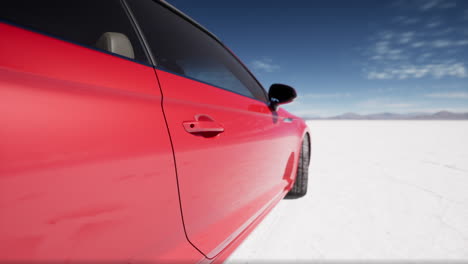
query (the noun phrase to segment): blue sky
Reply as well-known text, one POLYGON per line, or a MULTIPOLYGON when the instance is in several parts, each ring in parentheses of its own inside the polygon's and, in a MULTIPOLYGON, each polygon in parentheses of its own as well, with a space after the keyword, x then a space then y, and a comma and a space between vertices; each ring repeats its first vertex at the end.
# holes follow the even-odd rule
POLYGON ((432 112, 443 110, 458 112, 468 112, 468 0, 394 0, 390 1, 360 0, 303 0, 287 1, 271 0, 267 1, 172 0, 168 1, 217 35, 252 71, 266 89, 273 83, 286 83, 298 90, 299 98, 285 108, 294 113, 303 116, 330 116, 348 112, 365 113, 392 112, 399 113, 432 112))

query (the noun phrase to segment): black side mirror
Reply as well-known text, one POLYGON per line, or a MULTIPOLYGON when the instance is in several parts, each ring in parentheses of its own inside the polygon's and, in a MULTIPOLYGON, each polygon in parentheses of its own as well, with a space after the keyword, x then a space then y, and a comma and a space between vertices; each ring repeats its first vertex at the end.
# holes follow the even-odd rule
POLYGON ((270 88, 268 93, 270 102, 270 108, 275 112, 280 104, 284 104, 292 102, 297 96, 295 89, 289 86, 282 84, 272 84, 270 88))

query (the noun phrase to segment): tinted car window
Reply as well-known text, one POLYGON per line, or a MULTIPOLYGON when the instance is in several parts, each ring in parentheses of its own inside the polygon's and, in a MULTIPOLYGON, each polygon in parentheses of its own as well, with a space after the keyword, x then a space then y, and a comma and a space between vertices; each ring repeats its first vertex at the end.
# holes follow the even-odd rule
POLYGON ((148 62, 138 38, 128 17, 119 0, 108 0, 104 1, 88 0, 71 1, 57 0, 10 0, 8 1, 0 1, 0 18, 5 20, 68 40, 85 45, 96 47, 96 43, 105 32, 117 32, 126 35, 129 39, 132 45, 135 55, 135 59, 144 62, 148 62))
POLYGON ((266 102, 266 97, 264 91, 258 83, 227 49, 223 47, 220 43, 196 26, 155 1, 148 0, 144 1, 128 1, 133 10, 153 53, 155 57, 159 68, 190 77, 243 95, 261 100, 266 102))

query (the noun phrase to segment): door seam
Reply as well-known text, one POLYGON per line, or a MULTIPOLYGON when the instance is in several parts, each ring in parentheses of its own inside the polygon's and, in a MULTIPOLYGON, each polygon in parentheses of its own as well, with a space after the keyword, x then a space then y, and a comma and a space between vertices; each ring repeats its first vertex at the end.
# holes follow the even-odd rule
POLYGON ((206 258, 208 259, 208 257, 198 248, 191 242, 188 236, 185 224, 182 207, 181 196, 179 183, 179 179, 177 167, 177 163, 175 153, 173 142, 170 131, 166 115, 164 108, 164 97, 161 85, 155 68, 153 66, 153 68, 159 89, 161 93, 161 108, 169 138, 170 144, 171 146, 174 165, 174 167, 176 178, 177 191, 179 200, 179 206, 182 222, 182 224, 185 236, 188 242, 200 253, 206 258))

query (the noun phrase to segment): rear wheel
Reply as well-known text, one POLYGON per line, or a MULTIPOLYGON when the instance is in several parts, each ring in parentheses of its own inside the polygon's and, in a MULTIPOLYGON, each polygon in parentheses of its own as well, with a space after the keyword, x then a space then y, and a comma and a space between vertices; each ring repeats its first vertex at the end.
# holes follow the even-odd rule
POLYGON ((308 175, 310 159, 310 146, 309 142, 310 140, 308 135, 306 135, 303 141, 299 158, 297 173, 296 179, 294 184, 292 188, 288 193, 284 199, 295 199, 300 198, 306 195, 307 191, 308 183, 308 175))

